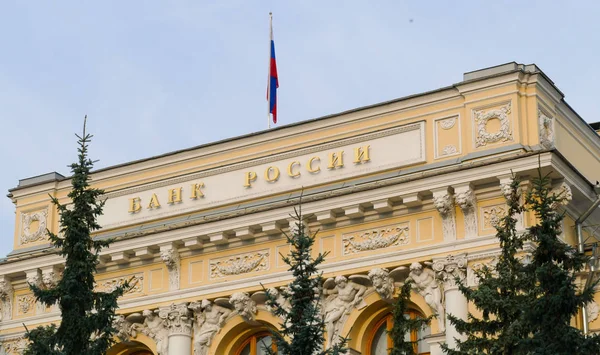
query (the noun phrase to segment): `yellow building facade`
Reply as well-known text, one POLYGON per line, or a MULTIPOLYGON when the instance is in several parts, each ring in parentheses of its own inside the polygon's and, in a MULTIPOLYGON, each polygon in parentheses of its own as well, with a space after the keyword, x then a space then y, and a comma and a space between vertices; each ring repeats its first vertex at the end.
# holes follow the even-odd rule
MULTIPOLYGON (((109 290, 130 278, 135 284, 119 302, 118 342, 108 354, 175 354, 261 354, 261 344, 269 342, 268 331, 280 323, 265 304, 261 285, 278 291, 292 280, 280 256, 289 252, 284 233, 295 227, 290 215, 301 197, 305 227, 317 233, 314 253, 329 252, 322 269, 329 295, 323 302, 329 340, 349 333, 351 354, 384 354, 389 342, 386 333, 395 288, 408 277, 415 281, 410 316, 439 315, 423 333, 418 353, 439 355, 442 342, 452 347, 458 334, 445 317, 447 312, 465 318, 470 308, 454 282, 456 276, 475 286, 474 270, 492 262, 499 251, 494 226, 506 211, 505 195, 515 173, 526 190, 539 165, 552 176, 553 186, 570 197, 561 208, 566 214, 562 238, 568 244, 593 243, 597 236, 589 226, 600 223, 600 215, 596 207, 577 233, 579 219, 598 198, 593 185, 600 179, 600 136, 568 106, 555 85, 537 66, 511 63, 464 74, 464 81, 441 89, 375 105, 95 171, 92 176, 94 187, 105 189, 107 201, 96 238, 117 238, 110 248, 103 250, 96 280, 98 290, 109 290)), ((66 204, 70 178, 53 173, 19 181, 9 195, 16 207, 14 249, 0 265, 0 341, 5 354, 20 354, 25 345, 23 324, 30 328, 60 320, 59 311, 36 303, 27 283, 51 287, 63 269, 62 259, 50 247, 44 230, 58 231, 58 215, 47 194, 66 204)), ((590 331, 600 330, 597 303, 593 303, 573 323, 590 331)), ((535 221, 532 214, 519 215, 519 229, 525 229, 535 221)))

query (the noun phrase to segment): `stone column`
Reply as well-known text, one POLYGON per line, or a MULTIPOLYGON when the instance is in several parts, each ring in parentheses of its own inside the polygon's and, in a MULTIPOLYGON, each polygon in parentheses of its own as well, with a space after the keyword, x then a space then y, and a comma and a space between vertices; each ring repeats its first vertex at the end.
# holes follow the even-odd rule
MULTIPOLYGON (((468 315, 468 303, 466 297, 459 291, 457 280, 464 282, 466 277, 467 258, 465 254, 454 256, 450 255, 445 258, 434 260, 433 268, 436 273, 438 278, 443 282, 445 298, 445 306, 446 314, 451 314, 458 318, 466 320, 468 315)), ((446 344, 451 350, 456 348, 456 339, 463 340, 467 338, 459 333, 450 322, 449 318, 446 316, 446 344)))
POLYGON ((168 315, 166 320, 168 332, 168 355, 189 355, 192 351, 192 326, 193 316, 186 303, 181 303, 177 305, 173 304, 166 309, 168 315))

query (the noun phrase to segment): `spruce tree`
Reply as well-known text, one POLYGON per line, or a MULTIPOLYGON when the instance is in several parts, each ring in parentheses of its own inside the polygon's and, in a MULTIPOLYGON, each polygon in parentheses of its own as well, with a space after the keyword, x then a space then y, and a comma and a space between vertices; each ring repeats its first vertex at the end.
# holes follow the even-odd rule
POLYGON ((540 169, 538 178, 534 179, 532 190, 527 196, 526 201, 528 208, 535 213, 537 224, 529 228, 529 237, 537 246, 533 252, 531 263, 526 266, 526 273, 536 280, 529 294, 529 299, 524 310, 524 316, 527 328, 531 335, 523 341, 523 353, 556 355, 569 354, 600 354, 600 338, 596 335, 586 337, 581 330, 571 326, 571 321, 578 313, 579 308, 592 300, 595 283, 580 290, 576 284, 577 274, 584 269, 589 258, 558 238, 561 233, 563 214, 556 210, 565 197, 554 193, 551 188, 551 181, 548 175, 543 176, 540 169))
POLYGON ((116 332, 113 323, 118 298, 128 286, 127 283, 111 292, 94 292, 94 276, 99 261, 98 254, 101 249, 109 246, 111 240, 94 240, 90 234, 101 227, 97 224, 97 217, 102 214, 104 203, 101 197, 104 191, 90 187, 90 173, 94 162, 88 158, 88 144, 93 136, 86 133, 84 120, 83 135, 77 135, 79 148, 78 161, 70 165, 73 175, 71 179, 72 189, 68 196, 72 203, 62 205, 57 198, 51 196, 52 202, 56 207, 60 216, 60 231, 57 235, 48 231, 50 241, 58 249, 58 253, 65 258, 65 267, 62 277, 54 288, 43 289, 34 285, 29 285, 37 300, 47 306, 58 304, 61 312, 61 321, 59 326, 53 325, 37 328, 27 332, 27 337, 31 342, 24 354, 29 355, 44 355, 48 354, 65 355, 104 355, 114 341, 113 336, 116 332))
POLYGON ((277 353, 269 348, 264 349, 270 354, 297 355, 331 355, 344 354, 346 338, 340 339, 339 343, 323 351, 325 341, 324 332, 325 325, 321 312, 322 285, 323 281, 322 276, 318 270, 319 265, 323 263, 327 254, 320 253, 313 259, 312 252, 316 234, 311 236, 307 234, 302 216, 301 205, 293 212, 295 227, 291 233, 286 235, 287 241, 291 247, 289 255, 282 257, 292 273, 294 278, 287 288, 281 289, 280 294, 289 306, 289 308, 283 306, 282 302, 278 302, 274 295, 267 291, 267 304, 275 315, 283 320, 278 331, 271 331, 277 347, 277 353))
POLYGON ((527 292, 533 287, 534 278, 526 273, 525 267, 517 254, 522 250, 526 237, 517 233, 517 217, 523 210, 519 189, 520 181, 513 177, 510 196, 507 201, 507 213, 496 225, 497 234, 501 250, 495 266, 485 266, 480 270, 475 271, 479 282, 478 287, 474 289, 459 283, 460 290, 466 297, 481 313, 481 318, 469 313, 468 320, 464 320, 455 317, 451 314, 446 315, 459 332, 467 336, 466 340, 457 342, 457 350, 445 348, 446 353, 453 354, 520 354, 520 341, 528 335, 528 330, 523 324, 523 308, 528 298, 527 292))
POLYGON ((393 346, 390 350, 389 355, 410 355, 417 354, 417 349, 419 338, 415 341, 408 340, 405 338, 406 334, 421 330, 429 324, 433 316, 426 318, 417 318, 411 319, 406 316, 408 311, 408 303, 410 300, 410 296, 412 285, 412 281, 408 280, 400 289, 400 293, 398 298, 395 303, 392 316, 393 320, 393 326, 388 335, 391 337, 393 346))

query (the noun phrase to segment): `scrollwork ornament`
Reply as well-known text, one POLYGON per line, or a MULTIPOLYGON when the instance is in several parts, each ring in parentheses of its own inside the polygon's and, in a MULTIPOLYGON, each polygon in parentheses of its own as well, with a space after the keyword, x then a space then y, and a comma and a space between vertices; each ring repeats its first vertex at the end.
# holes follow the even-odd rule
POLYGON ((434 205, 440 214, 442 218, 442 228, 443 236, 445 241, 456 240, 456 219, 454 205, 454 196, 447 189, 442 191, 438 191, 433 193, 433 199, 434 205))
POLYGON ((450 255, 445 258, 434 261, 433 269, 436 273, 436 275, 444 284, 444 290, 457 289, 458 287, 457 280, 464 282, 466 276, 467 258, 463 255, 454 256, 450 255))
POLYGON ((269 251, 267 250, 257 252, 244 254, 217 260, 210 260, 210 277, 214 279, 232 275, 236 275, 253 272, 264 271, 269 269, 269 251))
POLYGON ((10 281, 3 278, 0 282, 0 303, 2 308, 1 311, 1 320, 8 320, 12 319, 12 309, 14 290, 10 281))
POLYGON ((22 245, 37 241, 44 237, 46 235, 47 221, 47 216, 48 212, 46 208, 43 210, 29 213, 25 213, 21 214, 21 230, 20 241, 21 245, 22 245), (38 222, 38 225, 36 229, 32 231, 31 226, 33 222, 38 222))
POLYGON ((186 303, 176 304, 172 304, 164 309, 160 310, 164 312, 166 311, 167 315, 166 322, 169 336, 172 335, 179 335, 192 336, 192 326, 193 318, 191 312, 188 308, 188 304, 186 303))
POLYGON ((485 112, 481 110, 474 111, 477 130, 476 144, 474 145, 477 147, 485 146, 492 143, 503 142, 509 141, 513 139, 513 135, 510 126, 510 120, 508 116, 511 112, 511 102, 498 109, 485 112), (487 131, 487 123, 492 119, 498 119, 500 122, 500 129, 496 132, 491 133, 487 131))
POLYGON ((450 144, 447 145, 443 147, 441 156, 444 156, 453 155, 458 153, 458 149, 454 145, 450 144))

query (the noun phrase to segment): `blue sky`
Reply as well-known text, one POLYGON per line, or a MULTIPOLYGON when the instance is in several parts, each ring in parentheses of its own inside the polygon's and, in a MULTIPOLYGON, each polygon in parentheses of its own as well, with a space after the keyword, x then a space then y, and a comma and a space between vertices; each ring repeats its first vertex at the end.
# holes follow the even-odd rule
POLYGON ((80 131, 84 114, 89 115, 88 128, 95 136, 90 151, 99 168, 266 129, 267 125, 265 96, 268 58, 268 12, 274 12, 274 31, 280 80, 279 117, 281 124, 297 122, 437 88, 461 81, 464 72, 512 61, 538 64, 566 95, 567 102, 588 122, 600 121, 600 93, 595 85, 600 79, 600 2, 592 1, 357 1, 153 1, 90 1, 30 2, 8 0, 0 3, 0 134, 0 189, 5 192, 0 200, 0 257, 13 250, 14 206, 4 195, 21 179, 53 171, 69 175, 68 165, 77 157, 74 133, 80 131))

